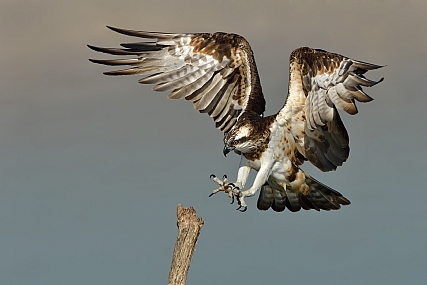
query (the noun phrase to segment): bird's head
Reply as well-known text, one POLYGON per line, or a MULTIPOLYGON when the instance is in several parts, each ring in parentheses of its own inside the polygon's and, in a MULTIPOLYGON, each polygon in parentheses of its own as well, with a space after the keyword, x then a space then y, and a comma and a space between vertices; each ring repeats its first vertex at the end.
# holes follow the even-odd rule
POLYGON ((256 149, 257 143, 253 139, 252 132, 253 134, 253 129, 251 125, 244 124, 246 125, 235 126, 228 132, 224 136, 224 147, 223 152, 225 157, 229 152, 234 150, 237 154, 244 153, 248 153, 256 149))

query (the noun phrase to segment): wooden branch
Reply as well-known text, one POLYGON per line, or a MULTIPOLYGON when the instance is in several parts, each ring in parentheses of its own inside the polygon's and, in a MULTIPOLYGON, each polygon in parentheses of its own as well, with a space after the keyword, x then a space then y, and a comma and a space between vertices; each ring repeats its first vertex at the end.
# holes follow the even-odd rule
POLYGON ((186 208, 179 204, 177 208, 177 218, 178 234, 174 250, 171 268, 169 275, 168 284, 171 285, 185 285, 188 271, 190 263, 200 231, 204 223, 203 219, 200 217, 196 217, 196 212, 193 207, 186 208))

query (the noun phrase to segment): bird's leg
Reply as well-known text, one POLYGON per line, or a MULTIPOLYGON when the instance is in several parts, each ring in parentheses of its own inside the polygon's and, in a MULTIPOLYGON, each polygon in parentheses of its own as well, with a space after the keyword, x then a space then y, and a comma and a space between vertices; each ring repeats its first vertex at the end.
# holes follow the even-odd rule
POLYGON ((248 190, 242 191, 238 190, 233 192, 233 193, 236 197, 238 201, 239 207, 236 209, 244 213, 247 209, 247 206, 244 199, 246 197, 250 197, 255 195, 258 190, 262 187, 267 180, 272 167, 273 163, 269 163, 261 166, 256 176, 253 184, 248 190))

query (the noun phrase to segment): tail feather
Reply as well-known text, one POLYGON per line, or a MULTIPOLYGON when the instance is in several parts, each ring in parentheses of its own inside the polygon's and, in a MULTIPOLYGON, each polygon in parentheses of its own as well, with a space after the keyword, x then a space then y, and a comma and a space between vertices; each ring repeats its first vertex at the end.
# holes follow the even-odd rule
POLYGON ((268 183, 265 183, 261 188, 260 195, 258 199, 257 206, 258 210, 267 210, 271 207, 274 211, 279 212, 281 212, 285 210, 286 206, 286 202, 287 198, 285 193, 282 194, 283 190, 282 188, 282 191, 272 188, 268 183))
POLYGON ((275 190, 266 183, 265 185, 261 187, 260 193, 257 204, 257 208, 260 210, 268 210, 271 206, 272 208, 273 201, 275 200, 274 193, 275 190))
POLYGON ((257 204, 257 208, 260 210, 267 210, 271 207, 274 211, 279 212, 284 211, 286 207, 292 212, 296 212, 301 209, 308 210, 313 209, 318 211, 323 210, 327 211, 332 210, 337 210, 341 208, 341 205, 349 205, 350 201, 346 198, 342 196, 342 194, 323 184, 313 178, 307 174, 305 174, 306 177, 305 182, 309 187, 308 193, 303 193, 299 191, 295 192, 287 188, 285 189, 277 185, 273 186, 267 183, 262 187, 260 193, 257 204))
POLYGON ((287 208, 292 212, 298 212, 301 208, 300 201, 298 193, 292 191, 287 188, 285 188, 286 193, 288 200, 287 198, 286 204, 287 208))
POLYGON ((287 202, 286 196, 283 196, 281 191, 279 191, 275 189, 273 189, 275 195, 274 196, 274 200, 271 207, 272 207, 273 210, 277 212, 281 212, 285 210, 286 206, 286 200, 287 202))

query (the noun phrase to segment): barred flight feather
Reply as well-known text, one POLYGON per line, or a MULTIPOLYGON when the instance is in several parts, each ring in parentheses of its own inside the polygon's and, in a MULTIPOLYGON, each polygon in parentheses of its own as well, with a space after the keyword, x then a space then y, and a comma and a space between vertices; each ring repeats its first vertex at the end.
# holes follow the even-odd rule
POLYGON ((366 78, 363 74, 383 66, 356 60, 323 50, 303 47, 294 50, 290 56, 290 71, 288 93, 284 105, 276 115, 264 117, 265 102, 253 53, 249 43, 240 35, 223 33, 169 33, 138 31, 107 27, 120 34, 140 38, 139 42, 121 44, 119 48, 106 48, 88 45, 92 50, 106 54, 129 57, 122 59, 90 59, 93 63, 123 68, 104 73, 108 75, 143 75, 138 83, 154 85, 153 91, 169 91, 168 99, 184 99, 191 102, 196 110, 211 117, 216 127, 224 132, 225 155, 230 148, 243 155, 236 185, 244 185, 247 178, 247 167, 259 171, 251 188, 237 195, 240 205, 244 205, 243 197, 252 195, 260 190, 257 206, 260 210, 272 209, 279 212, 287 210, 294 212, 301 210, 336 210, 351 202, 338 192, 321 183, 298 168, 307 160, 323 171, 332 171, 345 162, 349 155, 349 136, 337 109, 352 115, 357 114, 356 102, 369 102, 374 100, 363 91, 362 87, 371 87, 381 82, 383 78, 377 81, 366 78))

